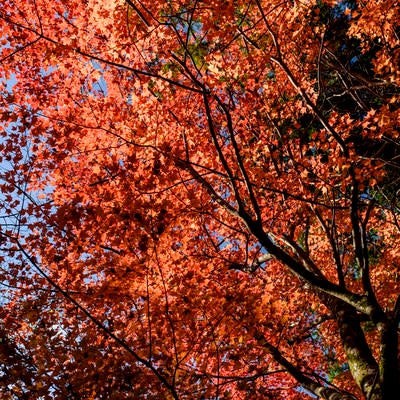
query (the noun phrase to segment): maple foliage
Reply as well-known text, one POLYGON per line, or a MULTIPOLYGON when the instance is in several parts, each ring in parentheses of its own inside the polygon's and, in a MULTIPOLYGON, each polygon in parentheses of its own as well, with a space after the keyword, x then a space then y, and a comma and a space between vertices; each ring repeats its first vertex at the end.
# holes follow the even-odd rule
POLYGON ((400 145, 399 96, 400 72, 399 8, 396 1, 322 1, 108 0, 3 0, 0 12, 1 158, 1 219, 0 392, 4 399, 123 399, 127 398, 220 399, 389 399, 399 388, 398 352, 400 236, 399 169, 400 145))

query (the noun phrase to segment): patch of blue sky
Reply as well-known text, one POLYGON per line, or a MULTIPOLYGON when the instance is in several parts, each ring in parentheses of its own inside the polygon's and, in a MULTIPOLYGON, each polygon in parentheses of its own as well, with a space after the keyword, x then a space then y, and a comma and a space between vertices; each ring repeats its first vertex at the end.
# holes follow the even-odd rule
POLYGON ((95 87, 97 87, 99 92, 104 96, 107 96, 108 90, 107 83, 105 79, 104 78, 104 73, 106 69, 99 62, 95 60, 90 60, 91 65, 93 66, 95 70, 100 72, 100 75, 98 79, 95 87))

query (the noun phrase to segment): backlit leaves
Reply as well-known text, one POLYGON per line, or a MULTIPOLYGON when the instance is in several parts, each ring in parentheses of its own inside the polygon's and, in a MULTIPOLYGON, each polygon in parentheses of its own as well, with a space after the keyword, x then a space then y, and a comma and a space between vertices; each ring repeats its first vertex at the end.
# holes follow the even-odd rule
POLYGON ((66 1, 53 2, 35 1, 4 2, 0 15, 1 36, 1 195, 0 199, 2 268, 1 373, 4 398, 164 398, 299 399, 311 393, 322 398, 352 398, 347 392, 370 399, 385 399, 396 386, 396 331, 398 320, 399 215, 398 192, 399 151, 398 80, 398 8, 393 3, 369 2, 162 1, 66 1))

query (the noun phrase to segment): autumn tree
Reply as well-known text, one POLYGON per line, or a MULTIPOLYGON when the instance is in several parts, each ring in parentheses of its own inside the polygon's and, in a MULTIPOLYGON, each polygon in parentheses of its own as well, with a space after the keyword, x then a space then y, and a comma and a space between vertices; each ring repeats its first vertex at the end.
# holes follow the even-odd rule
POLYGON ((399 283, 400 246, 399 37, 400 12, 397 1, 367 1, 160 0, 3 0, 0 12, 1 42, 1 222, 0 392, 3 399, 302 399, 307 398, 389 400, 399 391, 398 329, 400 316, 399 283))

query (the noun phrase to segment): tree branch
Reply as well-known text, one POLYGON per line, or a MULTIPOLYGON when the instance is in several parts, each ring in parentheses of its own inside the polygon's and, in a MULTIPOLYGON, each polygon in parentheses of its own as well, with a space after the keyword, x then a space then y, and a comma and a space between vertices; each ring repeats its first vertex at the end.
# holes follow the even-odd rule
POLYGON ((347 392, 336 389, 331 387, 323 386, 308 377, 296 366, 284 357, 277 347, 274 346, 269 343, 262 334, 258 333, 254 336, 259 345, 267 349, 269 353, 277 363, 278 363, 304 388, 320 398, 328 400, 358 400, 355 396, 347 392))

